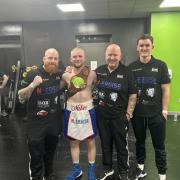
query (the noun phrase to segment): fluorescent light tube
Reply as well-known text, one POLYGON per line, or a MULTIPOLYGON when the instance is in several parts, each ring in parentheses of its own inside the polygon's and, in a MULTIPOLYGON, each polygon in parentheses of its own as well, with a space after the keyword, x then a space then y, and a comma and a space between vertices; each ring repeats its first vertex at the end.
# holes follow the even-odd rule
POLYGON ((57 4, 57 6, 61 11, 66 12, 78 12, 85 11, 84 6, 83 8, 82 4, 78 3, 74 4, 57 4))
POLYGON ((180 0, 164 0, 160 5, 161 8, 174 7, 180 7, 180 0))

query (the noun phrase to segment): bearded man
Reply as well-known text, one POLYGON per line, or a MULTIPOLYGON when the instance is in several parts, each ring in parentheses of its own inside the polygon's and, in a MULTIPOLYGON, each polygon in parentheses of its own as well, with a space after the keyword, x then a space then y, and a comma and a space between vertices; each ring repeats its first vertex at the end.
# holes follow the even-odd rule
POLYGON ((19 99, 21 103, 27 101, 27 115, 28 119, 27 126, 27 131, 28 143, 30 158, 30 178, 33 180, 43 180, 43 178, 46 180, 55 180, 55 176, 53 174, 53 161, 55 153, 56 148, 58 143, 58 135, 60 134, 62 121, 61 114, 61 109, 59 101, 59 97, 61 90, 59 84, 61 79, 61 75, 58 71, 59 67, 59 52, 55 49, 51 48, 46 50, 43 59, 43 65, 38 68, 33 68, 22 81, 23 88, 18 91, 19 99))

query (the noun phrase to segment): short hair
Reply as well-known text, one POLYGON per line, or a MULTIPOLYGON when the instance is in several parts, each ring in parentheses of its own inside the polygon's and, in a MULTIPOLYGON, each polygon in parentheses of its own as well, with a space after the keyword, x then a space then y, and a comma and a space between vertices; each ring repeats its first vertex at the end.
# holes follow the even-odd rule
POLYGON ((153 45, 153 41, 154 41, 152 36, 148 34, 143 34, 145 35, 140 36, 137 41, 137 45, 138 44, 140 40, 144 40, 149 39, 152 43, 153 45))
POLYGON ((82 51, 85 57, 85 50, 84 49, 79 47, 76 47, 72 49, 71 52, 72 55, 72 52, 77 51, 82 51))
POLYGON ((44 56, 47 56, 49 54, 47 53, 53 52, 57 53, 59 57, 59 53, 57 49, 54 48, 50 48, 46 50, 44 56))
POLYGON ((119 45, 114 43, 110 44, 109 44, 106 49, 106 53, 108 49, 113 47, 114 48, 118 49, 118 50, 121 54, 121 49, 119 45))

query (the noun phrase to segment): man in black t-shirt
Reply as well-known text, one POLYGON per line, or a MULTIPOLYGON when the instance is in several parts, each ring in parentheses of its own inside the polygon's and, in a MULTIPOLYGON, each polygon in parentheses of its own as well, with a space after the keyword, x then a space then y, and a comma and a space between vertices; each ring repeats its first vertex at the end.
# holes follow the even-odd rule
POLYGON ((45 53, 43 60, 43 66, 33 69, 29 72, 28 72, 26 77, 22 80, 22 84, 23 88, 20 90, 18 92, 20 102, 27 100, 27 115, 28 119, 27 124, 27 128, 28 142, 30 157, 30 165, 31 173, 30 175, 32 180, 43 180, 43 176, 45 180, 55 180, 55 176, 53 174, 53 161, 55 153, 56 148, 58 143, 58 136, 62 128, 61 125, 62 121, 61 116, 61 109, 59 101, 60 88, 59 84, 60 84, 61 75, 59 72, 58 74, 59 54, 56 49, 48 49, 45 53))
POLYGON ((135 174, 135 180, 146 176, 147 174, 144 170, 144 166, 146 155, 145 145, 146 135, 146 129, 149 128, 155 153, 155 158, 160 180, 166 180, 166 162, 165 139, 165 133, 166 123, 168 112, 169 97, 170 95, 169 85, 170 81, 167 66, 164 62, 156 59, 151 54, 153 47, 153 37, 149 35, 144 35, 138 39, 137 44, 137 50, 139 54, 139 59, 129 65, 130 68, 134 74, 135 81, 137 85, 138 93, 138 97, 137 104, 135 108, 132 123, 136 139, 136 156, 138 165, 135 174))
POLYGON ((103 159, 104 174, 98 179, 104 180, 109 178, 113 176, 114 172, 113 167, 113 161, 112 157, 113 149, 113 143, 115 143, 117 153, 118 175, 118 179, 124 180, 128 180, 129 161, 128 146, 127 141, 129 125, 129 121, 132 116, 133 111, 136 103, 136 88, 135 88, 132 73, 127 67, 120 63, 121 57, 121 51, 120 47, 116 44, 112 44, 107 47, 105 55, 106 55, 106 65, 101 66, 96 69, 97 79, 96 87, 94 93, 97 102, 97 122, 101 143, 103 159))

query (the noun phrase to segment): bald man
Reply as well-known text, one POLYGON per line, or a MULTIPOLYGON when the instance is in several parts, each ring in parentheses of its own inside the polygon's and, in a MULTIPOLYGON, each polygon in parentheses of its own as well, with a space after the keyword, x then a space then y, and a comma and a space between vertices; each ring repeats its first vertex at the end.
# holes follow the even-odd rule
POLYGON ((58 136, 60 133, 62 120, 61 117, 61 109, 59 101, 59 96, 61 89, 59 88, 59 84, 61 79, 61 75, 58 71, 59 67, 59 52, 55 49, 52 48, 45 51, 45 54, 42 61, 43 65, 36 69, 31 70, 27 75, 22 82, 23 88, 18 91, 19 98, 20 102, 27 101, 27 113, 28 118, 27 127, 28 143, 30 158, 30 176, 32 180, 43 180, 43 178, 46 180, 55 180, 55 176, 53 174, 53 161, 55 152, 58 142, 58 136))
POLYGON ((95 162, 96 150, 95 141, 94 136, 95 138, 97 132, 96 127, 96 117, 92 99, 92 95, 91 91, 93 82, 96 78, 95 72, 90 70, 89 68, 85 66, 85 60, 86 62, 85 54, 84 50, 80 48, 74 48, 71 52, 71 58, 72 68, 71 72, 67 72, 63 74, 63 80, 67 83, 68 87, 68 94, 67 105, 65 110, 64 121, 64 134, 70 141, 71 155, 73 163, 73 167, 71 172, 65 177, 65 180, 72 180, 76 179, 81 176, 83 173, 80 166, 79 162, 79 158, 80 150, 79 145, 81 141, 86 141, 87 145, 88 153, 88 160, 89 162, 87 170, 87 180, 96 180, 94 171, 95 167, 95 162))
POLYGON ((101 66, 96 69, 97 78, 96 89, 95 89, 97 101, 97 122, 101 143, 103 159, 104 173, 98 179, 103 180, 110 178, 115 179, 113 176, 114 172, 113 167, 113 161, 112 157, 113 149, 113 143, 115 143, 115 147, 117 152, 118 179, 123 180, 128 180, 129 161, 128 146, 127 141, 129 125, 130 118, 132 118, 132 116, 136 102, 136 89, 134 85, 132 73, 129 70, 129 69, 120 62, 121 58, 121 51, 120 47, 116 44, 112 44, 107 47, 105 54, 106 64, 101 66))

